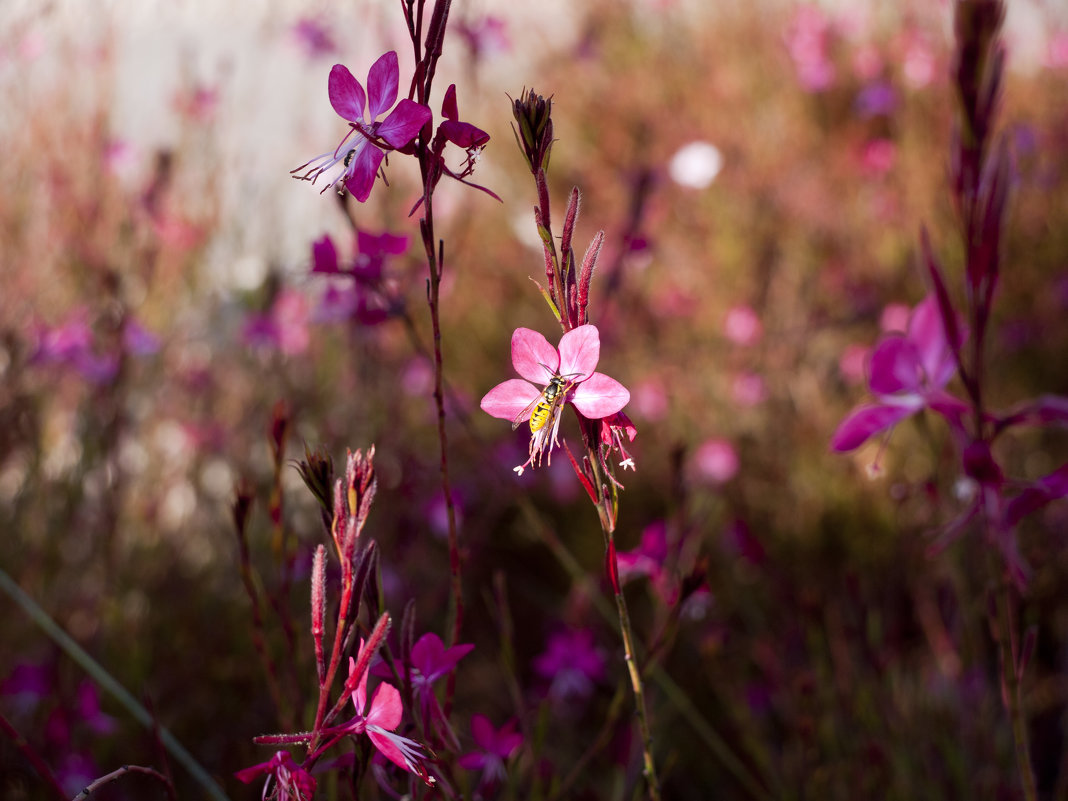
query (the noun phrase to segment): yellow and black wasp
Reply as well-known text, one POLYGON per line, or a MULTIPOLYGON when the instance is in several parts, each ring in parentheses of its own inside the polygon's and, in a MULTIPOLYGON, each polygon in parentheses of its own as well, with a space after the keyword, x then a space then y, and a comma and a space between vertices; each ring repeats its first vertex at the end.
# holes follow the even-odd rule
POLYGON ((512 427, 514 431, 523 422, 528 419, 531 432, 536 433, 547 426, 551 426, 560 410, 567 395, 574 383, 568 378, 555 373, 550 379, 546 387, 542 390, 541 394, 519 413, 514 420, 512 427))

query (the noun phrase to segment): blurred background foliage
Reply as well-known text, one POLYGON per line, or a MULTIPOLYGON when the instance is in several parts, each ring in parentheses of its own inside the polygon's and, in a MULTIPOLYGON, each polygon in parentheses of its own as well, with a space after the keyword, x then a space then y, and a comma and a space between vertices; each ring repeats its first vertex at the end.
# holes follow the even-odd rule
MULTIPOLYGON (((599 526, 565 458, 516 478, 525 440, 478 410, 478 398, 511 373, 507 343, 518 324, 557 338, 551 316, 528 277, 542 277, 529 177, 511 136, 509 98, 526 86, 553 98, 556 141, 549 170, 557 226, 572 185, 584 193, 577 248, 606 230, 590 313, 602 334, 602 369, 631 388, 637 472, 624 474, 618 541, 628 550, 658 526, 669 542, 663 585, 638 578, 628 585, 636 627, 682 695, 651 681, 651 706, 666 798, 758 798, 742 777, 774 798, 1014 799, 1019 791, 986 616, 990 561, 984 542, 972 535, 931 559, 929 534, 963 507, 950 440, 937 420, 919 420, 849 457, 830 455, 827 443, 839 420, 864 397, 863 349, 926 293, 917 255, 922 224, 952 273, 961 259, 946 177, 952 116, 947 3, 837 9, 786 3, 717 5, 590 1, 537 25, 457 4, 441 87, 457 82, 462 116, 493 136, 475 178, 505 200, 443 184, 435 208, 445 247, 443 348, 449 393, 450 467, 460 518, 468 615, 463 638, 478 647, 459 667, 455 724, 466 744, 470 714, 542 720, 546 734, 515 769, 565 776, 594 737, 624 673, 615 625, 596 611, 605 591, 599 526), (533 663, 556 631, 588 628, 608 667, 581 702, 556 707, 533 663), (703 187, 677 158, 693 142, 712 144, 720 161, 703 187), (502 596, 513 623, 519 705, 502 669, 502 596), (712 743, 721 739, 738 763, 732 768, 712 743), (696 593, 677 603, 681 580, 696 593)), ((395 41, 385 8, 370 4, 370 44, 354 47, 324 7, 315 18, 338 37, 334 49, 306 50, 307 96, 283 125, 262 125, 236 149, 224 121, 241 102, 226 62, 206 78, 186 69, 170 77, 167 141, 148 145, 116 124, 120 76, 139 67, 120 57, 118 10, 81 42, 49 12, 11 11, 0 45, 4 113, 0 167, 0 565, 152 710, 239 799, 260 793, 229 778, 234 770, 267 758, 250 737, 279 728, 253 642, 228 507, 239 478, 259 494, 249 535, 260 588, 297 627, 294 650, 276 625, 268 647, 296 654, 307 703, 315 683, 306 620, 308 560, 324 535, 314 501, 290 466, 281 471, 287 551, 266 513, 274 479, 267 432, 278 400, 290 410, 286 459, 322 445, 342 465, 345 449, 376 445, 380 488, 368 529, 381 548, 385 600, 397 617, 412 599, 419 631, 444 632, 449 570, 433 413, 429 326, 416 222, 407 215, 418 192, 410 165, 391 158, 390 183, 350 212, 361 230, 411 236, 409 251, 386 262, 382 323, 319 322, 330 279, 310 273, 311 243, 328 231, 348 259, 355 240, 335 196, 298 183, 277 192, 255 183, 259 171, 285 172, 335 141, 341 121, 317 127, 304 110, 325 105, 328 66, 341 60, 357 74, 395 41), (295 567, 285 586, 277 566, 289 558, 295 567)), ((990 371, 995 406, 1068 389, 1068 43, 1057 9, 1029 3, 1042 34, 1011 39, 1002 123, 1017 165, 990 371)), ((32 624, 4 602, 0 709, 62 775, 98 775, 126 763, 159 763, 150 738, 103 698, 111 723, 98 732, 77 700, 84 677, 32 624), (49 690, 38 697, 11 680, 28 665, 43 669, 49 690)), ((1056 503, 1020 527, 1021 549, 1035 571, 1020 613, 1038 638, 1024 694, 1042 797, 1066 797, 1068 509, 1056 503)), ((1034 431, 1000 443, 1012 476, 1035 479, 1065 461, 1064 435, 1034 431)), ((568 798, 623 798, 625 738, 595 753, 568 798)), ((280 7, 248 37, 291 56, 300 9, 280 7)), ((3 797, 39 797, 36 781, 7 741, 0 744, 3 797)), ((100 797, 138 797, 134 779, 100 797)))

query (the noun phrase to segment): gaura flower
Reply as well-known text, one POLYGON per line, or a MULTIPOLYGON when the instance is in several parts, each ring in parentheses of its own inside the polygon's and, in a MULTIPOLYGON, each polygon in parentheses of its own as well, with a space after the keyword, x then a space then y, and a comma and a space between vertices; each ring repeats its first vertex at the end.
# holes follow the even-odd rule
POLYGON ((557 350, 538 332, 525 328, 517 328, 512 336, 511 349, 513 366, 522 379, 508 379, 490 390, 481 400, 481 408, 491 416, 512 421, 514 427, 528 420, 531 433, 528 461, 514 470, 521 475, 527 466, 539 466, 542 453, 549 453, 558 443, 561 407, 570 403, 581 416, 593 420, 607 418, 619 412, 629 401, 629 391, 615 379, 594 371, 599 359, 599 331, 593 324, 586 324, 563 333, 557 350))
POLYGON ((461 756, 457 763, 464 769, 481 771, 480 786, 488 792, 498 787, 507 779, 506 761, 510 759, 522 743, 522 735, 516 731, 517 721, 513 718, 497 730, 488 718, 478 713, 472 716, 471 729, 477 749, 461 756))
POLYGON ((350 130, 334 151, 319 155, 291 172, 306 171, 294 177, 313 182, 322 174, 341 164, 342 168, 329 182, 322 191, 338 185, 348 189, 359 202, 367 201, 387 149, 394 150, 405 148, 432 117, 430 109, 409 99, 402 99, 384 120, 376 122, 377 117, 393 107, 397 99, 399 80, 399 63, 396 51, 388 51, 370 67, 367 79, 367 93, 346 67, 338 63, 331 69, 328 84, 330 102, 335 111, 350 124, 350 130))
POLYGON ((906 334, 888 334, 878 343, 871 354, 869 386, 877 403, 862 405, 853 411, 842 421, 832 439, 831 449, 840 452, 853 450, 878 433, 891 427, 927 407, 942 415, 953 425, 959 428, 967 407, 962 401, 946 392, 944 388, 956 372, 956 362, 947 338, 936 298, 931 294, 913 309, 906 334))
MULTIPOLYGON (((347 733, 354 735, 366 733, 374 746, 382 755, 403 769, 416 775, 429 785, 434 784, 422 763, 424 755, 419 749, 418 743, 394 732, 402 720, 403 709, 399 691, 393 685, 384 682, 379 685, 369 704, 366 699, 367 672, 366 670, 351 696, 357 715, 346 725, 347 733)), ((355 660, 350 657, 350 676, 356 665, 355 660)))

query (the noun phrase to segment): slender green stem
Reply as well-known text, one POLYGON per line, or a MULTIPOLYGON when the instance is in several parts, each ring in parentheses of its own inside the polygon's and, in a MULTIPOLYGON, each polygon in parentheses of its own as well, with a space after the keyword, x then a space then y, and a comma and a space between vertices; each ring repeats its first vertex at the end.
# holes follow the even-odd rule
POLYGON ((1004 576, 999 583, 996 614, 997 635, 1000 649, 1000 659, 1004 689, 1004 699, 1011 722, 1016 759, 1025 801, 1037 801, 1038 796, 1030 756, 1028 731, 1022 701, 1021 667, 1019 661, 1019 651, 1013 619, 1012 588, 1008 577, 1004 576))
POLYGON ((95 680, 99 686, 113 696, 133 718, 150 730, 156 731, 162 744, 175 760, 180 763, 203 788, 209 796, 217 801, 228 801, 226 794, 207 772, 166 728, 157 725, 150 713, 113 677, 64 631, 4 570, 0 569, 0 588, 21 607, 24 611, 63 651, 95 680))

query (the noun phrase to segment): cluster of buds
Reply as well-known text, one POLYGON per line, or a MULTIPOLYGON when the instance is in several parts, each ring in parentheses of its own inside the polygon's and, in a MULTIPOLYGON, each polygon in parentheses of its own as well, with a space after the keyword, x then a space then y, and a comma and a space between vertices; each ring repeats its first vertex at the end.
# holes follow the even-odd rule
POLYGON ((553 125, 551 117, 552 99, 540 96, 532 90, 522 92, 519 99, 513 100, 513 112, 518 128, 513 127, 517 142, 527 161, 532 173, 544 171, 548 165, 550 152, 553 141, 553 125))

